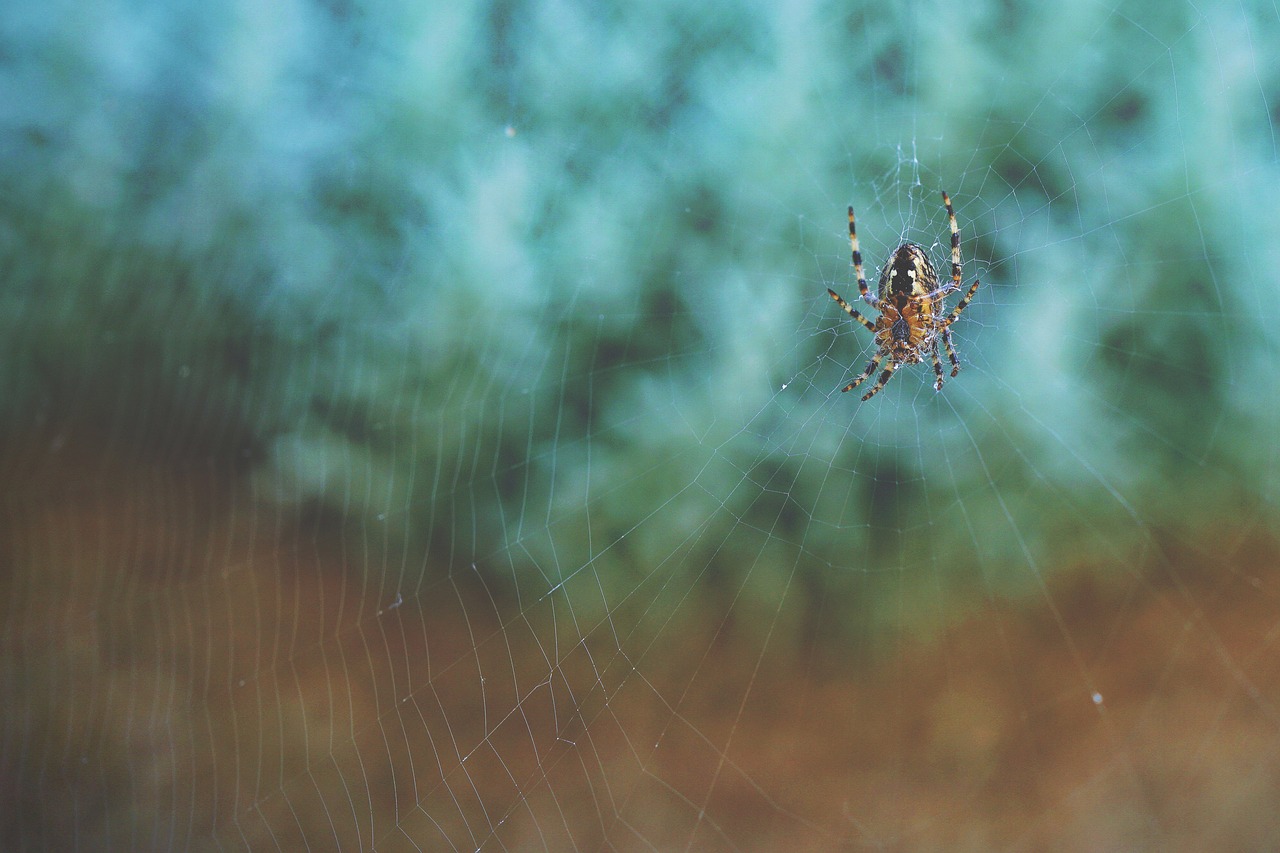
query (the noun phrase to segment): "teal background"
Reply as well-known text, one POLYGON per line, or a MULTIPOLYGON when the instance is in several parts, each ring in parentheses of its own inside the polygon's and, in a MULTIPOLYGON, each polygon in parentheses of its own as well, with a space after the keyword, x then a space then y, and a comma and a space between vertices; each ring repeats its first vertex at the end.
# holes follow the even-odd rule
POLYGON ((814 572, 839 585, 850 575, 915 565, 950 579, 981 563, 998 586, 1073 554, 1113 559, 1147 547, 1155 528, 1191 538, 1212 515, 1272 525, 1276 403, 1273 293, 1277 222, 1265 190, 1276 185, 1277 20, 1266 5, 1036 8, 995 4, 849 8, 818 4, 533 4, 282 6, 270 11, 97 3, 71 28, 53 6, 4 15, 5 324, 4 419, 17 427, 66 419, 90 421, 124 444, 233 448, 252 458, 262 495, 287 505, 326 506, 387 553, 373 568, 398 588, 397 566, 430 574, 478 563, 544 590, 586 565, 614 597, 690 543, 675 572, 814 572), (870 355, 867 337, 825 299, 826 286, 852 294, 842 208, 857 205, 870 276, 900 240, 923 242, 945 264, 944 188, 956 199, 968 276, 985 282, 956 334, 966 370, 935 397, 924 369, 906 370, 870 404, 832 394, 870 355))

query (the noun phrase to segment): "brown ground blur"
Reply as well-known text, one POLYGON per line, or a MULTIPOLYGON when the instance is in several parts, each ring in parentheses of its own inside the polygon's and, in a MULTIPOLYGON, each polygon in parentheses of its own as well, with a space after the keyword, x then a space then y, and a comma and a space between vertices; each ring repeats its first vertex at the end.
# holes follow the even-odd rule
POLYGON ((718 634, 722 611, 652 647, 622 619, 593 632, 560 602, 512 601, 462 567, 444 572, 400 603, 346 559, 318 522, 285 522, 254 505, 214 464, 127 462, 110 453, 44 441, 10 444, 0 505, 0 699, 0 846, 4 849, 309 849, 708 850, 1275 849, 1280 843, 1280 585, 1273 544, 1244 536, 1154 560, 1159 571, 1116 570, 1114 583, 1080 571, 1021 604, 996 600, 925 641, 901 636, 841 667, 839 649, 794 653, 798 645, 718 634))

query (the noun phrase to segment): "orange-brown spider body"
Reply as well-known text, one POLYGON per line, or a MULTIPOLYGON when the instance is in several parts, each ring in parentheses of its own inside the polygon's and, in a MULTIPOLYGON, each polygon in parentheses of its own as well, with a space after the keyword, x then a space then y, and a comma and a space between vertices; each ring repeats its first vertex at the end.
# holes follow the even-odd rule
POLYGON ((951 236, 952 281, 939 288, 937 274, 924 249, 916 243, 904 242, 893 252, 881 271, 876 295, 871 294, 864 277, 852 206, 847 210, 852 258, 862 299, 881 314, 874 323, 855 310, 830 288, 827 293, 852 317, 874 334, 878 350, 864 372, 841 390, 846 392, 859 385, 872 374, 886 357, 889 363, 870 390, 861 398, 865 401, 880 391, 900 365, 922 363, 926 355, 931 356, 936 376, 935 390, 942 390, 943 372, 938 350, 939 338, 944 345, 952 366, 951 377, 957 376, 960 365, 951 340, 950 327, 968 304, 980 284, 976 279, 950 314, 946 313, 944 297, 960 289, 962 270, 959 231, 949 196, 943 191, 942 196, 948 213, 951 236))

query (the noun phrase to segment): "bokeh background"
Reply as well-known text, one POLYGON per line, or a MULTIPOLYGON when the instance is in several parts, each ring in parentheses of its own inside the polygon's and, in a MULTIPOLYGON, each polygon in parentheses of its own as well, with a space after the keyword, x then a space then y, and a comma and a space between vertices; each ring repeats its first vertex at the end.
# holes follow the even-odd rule
POLYGON ((0 786, 2 847, 17 849, 1202 849, 1280 845, 1280 578, 1276 575, 1278 354, 1280 18, 1271 4, 816 3, 338 2, 127 4, 97 0, 0 11, 0 490, 0 786), (843 212, 854 204, 869 278, 900 241, 920 242, 945 269, 948 241, 942 189, 955 200, 967 276, 983 284, 954 331, 964 370, 935 394, 928 365, 906 368, 871 402, 838 392, 874 351, 825 291, 855 294, 843 212))

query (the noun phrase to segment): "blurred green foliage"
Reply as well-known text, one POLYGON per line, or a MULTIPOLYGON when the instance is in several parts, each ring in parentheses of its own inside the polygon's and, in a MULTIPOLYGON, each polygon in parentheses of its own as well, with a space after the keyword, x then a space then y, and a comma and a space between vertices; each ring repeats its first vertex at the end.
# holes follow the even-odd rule
POLYGON ((1275 274, 1280 217, 1260 189, 1276 185, 1280 26, 1272 6, 957 4, 392 2, 134 6, 100 0, 0 12, 0 340, 0 414, 13 429, 91 422, 117 443, 223 451, 251 460, 260 497, 329 512, 376 552, 375 579, 397 589, 414 575, 480 567, 535 595, 564 584, 576 606, 618 607, 648 584, 678 602, 683 592, 798 602, 798 620, 836 592, 874 616, 877 590, 926 595, 983 581, 1017 587, 1056 565, 1140 559, 1160 530, 1189 535, 1220 520, 1272 525, 1276 482, 1275 274), (825 287, 852 292, 842 209, 856 204, 869 274, 901 239, 946 251, 940 189, 957 200, 967 267, 984 285, 956 332, 965 370, 935 397, 926 368, 905 371, 870 404, 833 393, 869 355, 868 338, 828 302, 825 287))

